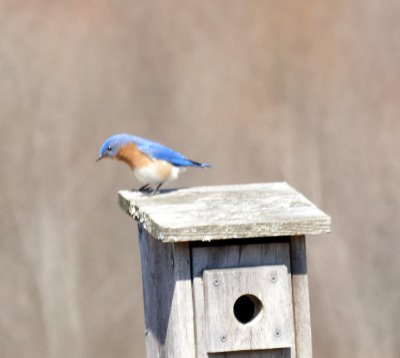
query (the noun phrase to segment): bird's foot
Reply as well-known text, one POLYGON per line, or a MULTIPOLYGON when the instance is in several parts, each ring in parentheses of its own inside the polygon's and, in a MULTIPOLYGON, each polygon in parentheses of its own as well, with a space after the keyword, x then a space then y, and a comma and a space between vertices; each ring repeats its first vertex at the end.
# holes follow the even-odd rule
POLYGON ((160 188, 163 184, 164 183, 160 183, 154 190, 150 185, 151 184, 146 184, 141 187, 138 189, 132 189, 132 191, 137 191, 143 193, 145 193, 151 195, 155 195, 160 193, 160 188))
POLYGON ((144 185, 137 190, 141 192, 152 191, 152 187, 151 189, 150 184, 146 184, 144 185))
POLYGON ((133 188, 132 191, 136 191, 138 192, 145 193, 152 192, 153 190, 150 186, 150 184, 146 184, 144 185, 138 189, 133 188))
POLYGON ((164 184, 162 183, 160 183, 156 188, 156 189, 152 191, 151 195, 155 195, 160 193, 160 189, 159 191, 160 187, 164 184))

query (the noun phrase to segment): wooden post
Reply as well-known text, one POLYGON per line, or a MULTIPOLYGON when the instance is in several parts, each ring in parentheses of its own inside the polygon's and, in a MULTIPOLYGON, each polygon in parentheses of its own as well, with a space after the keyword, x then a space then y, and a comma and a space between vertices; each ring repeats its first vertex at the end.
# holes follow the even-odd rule
POLYGON ((139 222, 139 240, 141 253, 146 333, 147 357, 184 358, 245 358, 308 358, 312 356, 311 343, 311 331, 305 244, 305 235, 327 233, 330 229, 330 218, 299 193, 285 183, 241 185, 194 188, 163 192, 155 197, 136 192, 120 191, 119 196, 121 207, 139 222))

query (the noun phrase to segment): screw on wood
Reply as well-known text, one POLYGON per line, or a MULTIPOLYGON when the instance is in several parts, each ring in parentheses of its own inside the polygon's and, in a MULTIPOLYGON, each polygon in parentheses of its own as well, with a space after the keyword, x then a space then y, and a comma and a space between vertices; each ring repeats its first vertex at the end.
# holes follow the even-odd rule
POLYGON ((220 281, 219 278, 214 278, 213 283, 215 287, 216 285, 216 287, 220 285, 220 281))
POLYGON ((274 272, 271 274, 271 281, 272 283, 276 283, 277 281, 277 274, 278 273, 274 272))
POLYGON ((280 329, 276 329, 275 332, 275 337, 278 338, 281 336, 281 332, 280 329))
POLYGON ((223 336, 222 334, 220 338, 221 342, 225 343, 226 342, 228 338, 226 337, 228 336, 224 334, 223 336))

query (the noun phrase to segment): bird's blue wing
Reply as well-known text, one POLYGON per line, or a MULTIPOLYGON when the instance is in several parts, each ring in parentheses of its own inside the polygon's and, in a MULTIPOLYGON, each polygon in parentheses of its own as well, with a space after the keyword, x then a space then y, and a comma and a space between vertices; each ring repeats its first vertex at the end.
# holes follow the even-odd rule
POLYGON ((159 143, 139 137, 135 137, 135 143, 139 150, 153 158, 169 162, 174 165, 183 167, 188 166, 201 166, 201 164, 190 160, 178 152, 175 151, 170 148, 163 145, 159 143))

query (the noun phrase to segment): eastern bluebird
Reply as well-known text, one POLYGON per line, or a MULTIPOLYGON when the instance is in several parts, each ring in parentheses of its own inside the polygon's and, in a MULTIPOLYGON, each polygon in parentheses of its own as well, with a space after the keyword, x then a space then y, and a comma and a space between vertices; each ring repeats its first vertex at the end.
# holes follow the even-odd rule
POLYGON ((145 183, 138 191, 151 190, 150 184, 156 184, 155 194, 164 183, 177 179, 179 173, 187 167, 195 167, 204 168, 211 167, 209 164, 197 162, 190 160, 181 154, 159 143, 150 140, 127 134, 116 134, 106 139, 101 146, 99 153, 98 161, 106 157, 119 160, 125 162, 133 171, 138 180, 145 183))

